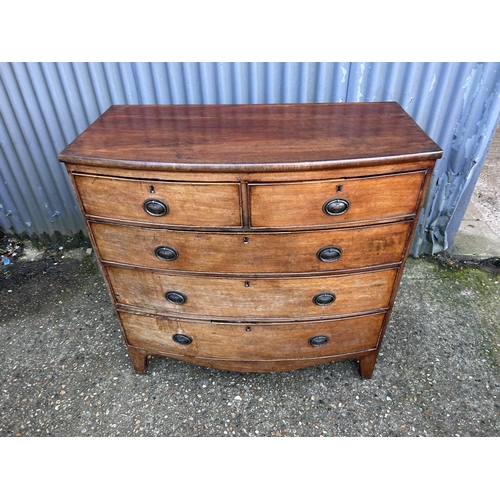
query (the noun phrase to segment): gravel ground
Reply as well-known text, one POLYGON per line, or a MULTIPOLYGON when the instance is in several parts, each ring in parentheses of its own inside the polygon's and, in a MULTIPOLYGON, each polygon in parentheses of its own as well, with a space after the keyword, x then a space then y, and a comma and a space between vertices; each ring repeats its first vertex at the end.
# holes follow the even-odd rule
POLYGON ((0 436, 347 436, 500 436, 500 283, 498 261, 490 261, 490 268, 444 259, 409 259, 394 309, 372 380, 361 380, 356 360, 346 360, 290 372, 262 374, 244 374, 213 370, 157 356, 150 358, 147 375, 136 375, 122 339, 120 329, 94 258, 77 249, 73 253, 57 251, 31 262, 18 260, 4 267, 0 287, 1 304, 0 319, 0 436))

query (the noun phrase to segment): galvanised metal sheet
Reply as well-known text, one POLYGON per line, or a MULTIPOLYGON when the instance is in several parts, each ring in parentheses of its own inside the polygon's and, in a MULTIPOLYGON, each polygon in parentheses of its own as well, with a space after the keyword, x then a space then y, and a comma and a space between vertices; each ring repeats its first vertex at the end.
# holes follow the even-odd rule
POLYGON ((58 153, 112 104, 259 103, 371 101, 397 101, 444 150, 444 156, 438 162, 411 250, 412 255, 435 253, 452 245, 500 117, 500 63, 372 63, 350 62, 266 63, 260 62, 214 63, 9 63, 0 63, 0 226, 4 232, 32 238, 49 239, 58 234, 69 237, 85 228, 63 166, 57 160, 58 153))

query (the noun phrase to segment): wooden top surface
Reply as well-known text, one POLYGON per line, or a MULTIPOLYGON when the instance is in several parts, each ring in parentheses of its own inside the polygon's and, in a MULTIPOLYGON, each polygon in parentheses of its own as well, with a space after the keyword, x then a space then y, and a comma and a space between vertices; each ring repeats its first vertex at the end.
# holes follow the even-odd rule
POLYGON ((397 161, 404 162, 441 158, 442 151, 396 102, 380 103, 351 103, 227 105, 126 105, 112 106, 58 155, 59 160, 69 164, 135 168, 151 167, 168 170, 223 171, 238 169, 254 171, 295 169, 319 169, 332 167, 374 165, 397 161))

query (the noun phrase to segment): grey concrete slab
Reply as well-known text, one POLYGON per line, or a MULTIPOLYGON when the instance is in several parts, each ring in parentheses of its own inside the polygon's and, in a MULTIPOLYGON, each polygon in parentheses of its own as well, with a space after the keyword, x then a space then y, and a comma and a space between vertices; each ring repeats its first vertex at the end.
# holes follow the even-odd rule
POLYGON ((495 232, 483 214, 472 200, 469 205, 454 242, 454 245, 450 253, 457 258, 482 260, 493 257, 500 257, 500 235, 495 232))
POLYGON ((500 257, 500 134, 498 130, 491 144, 486 159, 474 190, 468 207, 460 226, 450 253, 459 258, 480 260, 495 257, 500 257))

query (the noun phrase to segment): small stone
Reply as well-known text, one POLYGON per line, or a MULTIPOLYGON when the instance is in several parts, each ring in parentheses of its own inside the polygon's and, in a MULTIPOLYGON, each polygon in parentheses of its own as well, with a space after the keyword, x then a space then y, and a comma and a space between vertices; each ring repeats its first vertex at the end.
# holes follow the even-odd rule
POLYGON ((44 254, 44 250, 40 250, 36 248, 30 241, 25 243, 23 250, 23 254, 19 258, 20 261, 33 261, 42 259, 44 254))
POLYGON ((86 251, 86 255, 89 256, 92 254, 92 248, 87 248, 86 251))
POLYGON ((241 401, 243 399, 239 396, 235 396, 234 399, 237 400, 241 401))

